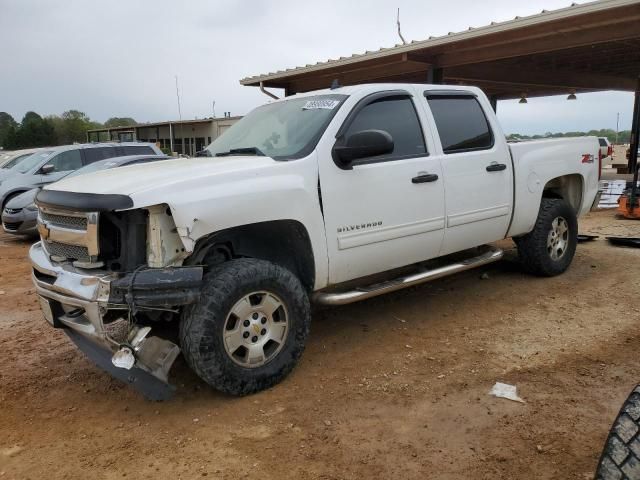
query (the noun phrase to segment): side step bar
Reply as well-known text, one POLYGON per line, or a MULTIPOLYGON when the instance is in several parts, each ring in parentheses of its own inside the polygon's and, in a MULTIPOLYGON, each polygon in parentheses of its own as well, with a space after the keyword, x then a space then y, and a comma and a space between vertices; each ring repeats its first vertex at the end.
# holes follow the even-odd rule
POLYGON ((350 291, 342 292, 317 292, 312 296, 312 300, 317 303, 324 305, 333 306, 343 305, 363 300, 423 283, 491 263, 500 260, 503 256, 504 252, 500 249, 492 246, 487 246, 487 251, 477 256, 473 257, 441 267, 416 273, 384 282, 364 287, 360 287, 350 291))

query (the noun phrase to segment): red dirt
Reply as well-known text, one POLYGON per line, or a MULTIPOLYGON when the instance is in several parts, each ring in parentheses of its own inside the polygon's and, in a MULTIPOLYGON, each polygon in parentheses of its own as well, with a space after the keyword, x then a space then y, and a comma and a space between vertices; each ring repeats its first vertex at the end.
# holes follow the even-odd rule
MULTIPOLYGON (((362 478, 437 479, 591 478, 607 431, 627 393, 639 382, 640 250, 613 247, 603 239, 580 245, 572 268, 562 276, 543 280, 520 273, 511 241, 504 241, 508 259, 497 264, 358 304, 315 312, 311 335, 301 363, 287 380, 266 392, 243 398, 232 398, 212 391, 180 362, 171 374, 178 388, 175 400, 153 404, 92 365, 60 332, 49 327, 41 317, 29 277, 26 241, 0 234, 0 479, 5 479, 220 478, 274 478, 358 479, 362 478), (491 397, 487 393, 496 380, 516 385, 525 405, 491 397)), ((610 211, 590 215, 581 223, 581 233, 640 235, 640 222, 616 219, 610 211)))

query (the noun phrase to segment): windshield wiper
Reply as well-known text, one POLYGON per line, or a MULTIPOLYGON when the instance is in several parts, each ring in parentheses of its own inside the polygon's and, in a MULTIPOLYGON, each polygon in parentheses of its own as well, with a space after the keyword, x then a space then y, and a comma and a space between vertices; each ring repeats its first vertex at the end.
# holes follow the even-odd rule
POLYGON ((220 152, 215 154, 216 157, 227 156, 238 154, 250 154, 260 156, 265 156, 265 154, 256 147, 243 147, 239 148, 230 149, 230 150, 226 152, 220 152))

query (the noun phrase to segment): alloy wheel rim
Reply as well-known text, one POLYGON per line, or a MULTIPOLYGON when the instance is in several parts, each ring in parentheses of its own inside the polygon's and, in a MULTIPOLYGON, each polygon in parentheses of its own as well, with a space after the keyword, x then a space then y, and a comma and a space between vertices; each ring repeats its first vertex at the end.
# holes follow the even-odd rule
POLYGON ((566 253, 569 242, 569 229, 568 222, 562 217, 556 217, 552 222, 550 231, 547 240, 547 251, 553 261, 559 261, 566 253))
POLYGON ((225 351, 232 361, 243 367, 252 368, 263 366, 275 358, 284 346, 289 327, 289 321, 288 313, 283 301, 275 294, 265 291, 258 291, 249 293, 236 302, 229 312, 224 325, 223 334, 223 340, 225 351))

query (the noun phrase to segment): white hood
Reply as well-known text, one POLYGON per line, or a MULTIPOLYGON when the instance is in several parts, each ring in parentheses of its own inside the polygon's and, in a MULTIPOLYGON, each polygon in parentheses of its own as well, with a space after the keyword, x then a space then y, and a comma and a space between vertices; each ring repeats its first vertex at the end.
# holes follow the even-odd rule
POLYGON ((251 156, 231 156, 227 157, 200 157, 189 159, 181 159, 153 162, 99 171, 64 179, 46 187, 47 190, 53 190, 84 193, 133 195, 156 190, 161 192, 174 191, 198 185, 211 184, 221 175, 246 175, 253 171, 260 171, 266 167, 273 166, 277 163, 269 157, 251 156))

